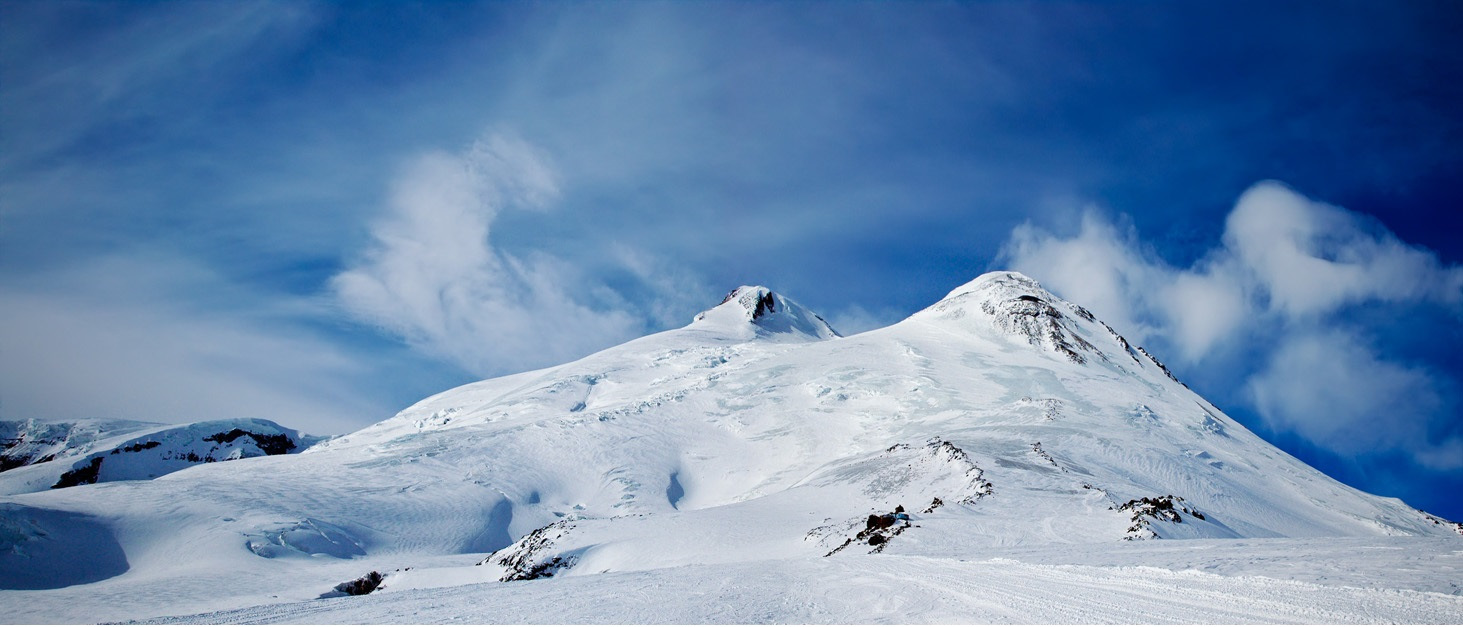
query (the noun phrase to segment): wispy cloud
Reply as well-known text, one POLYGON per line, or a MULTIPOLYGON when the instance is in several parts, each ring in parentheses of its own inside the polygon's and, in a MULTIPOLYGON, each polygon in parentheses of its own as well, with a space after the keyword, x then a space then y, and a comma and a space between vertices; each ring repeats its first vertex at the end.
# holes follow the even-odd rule
POLYGON ((1027 223, 1014 231, 1001 254, 1010 265, 1043 281, 1057 291, 1088 306, 1137 339, 1158 342, 1175 349, 1182 362, 1199 364, 1216 355, 1239 359, 1249 401, 1274 430, 1294 433, 1336 453, 1406 451, 1428 467, 1461 467, 1460 437, 1441 428, 1451 419, 1443 385, 1418 366, 1393 361, 1345 313, 1355 307, 1391 307, 1396 313, 1428 302, 1456 312, 1463 299, 1463 268, 1443 264, 1431 251, 1408 245, 1367 216, 1308 199, 1278 182, 1262 182, 1243 193, 1228 217, 1221 244, 1188 268, 1171 267, 1143 243, 1132 227, 1119 228, 1094 211, 1086 212, 1078 233, 1063 237, 1027 223))
POLYGON ((1173 272, 1141 245, 1134 229, 1130 226, 1120 228, 1093 211, 1083 213, 1078 233, 1069 237, 1058 236, 1028 222, 1015 228, 999 256, 1010 261, 1011 268, 1027 273, 1068 298, 1102 314, 1108 322, 1140 338, 1153 331, 1140 307, 1152 298, 1148 289, 1173 272))
POLYGON ((670 319, 663 302, 677 292, 683 279, 659 269, 654 258, 623 247, 603 264, 623 266, 653 296, 635 304, 598 279, 543 251, 508 254, 494 246, 492 226, 503 211, 546 208, 559 194, 559 177, 545 153, 519 138, 494 133, 459 154, 432 152, 413 159, 394 182, 386 214, 372 229, 374 242, 357 263, 331 281, 341 303, 355 316, 398 335, 417 349, 483 376, 560 363, 638 336, 651 324, 670 319))
POLYGON ((1463 457, 1454 456, 1463 440, 1458 438, 1428 444, 1429 419, 1443 409, 1437 381, 1422 368, 1409 367, 1385 359, 1346 329, 1325 329, 1312 332, 1301 332, 1279 344, 1262 371, 1251 377, 1247 386, 1257 408, 1274 430, 1293 432, 1332 451, 1348 456, 1390 450, 1412 450, 1418 462, 1443 470, 1463 468, 1463 457))
POLYGON ((1438 300, 1457 303, 1463 296, 1463 268, 1442 266, 1434 253, 1406 245, 1379 225, 1358 214, 1323 203, 1311 201, 1278 183, 1261 183, 1243 194, 1226 222, 1225 247, 1243 268, 1251 272, 1268 300, 1269 309, 1295 319, 1324 314, 1350 304, 1368 301, 1393 301, 1438 300))

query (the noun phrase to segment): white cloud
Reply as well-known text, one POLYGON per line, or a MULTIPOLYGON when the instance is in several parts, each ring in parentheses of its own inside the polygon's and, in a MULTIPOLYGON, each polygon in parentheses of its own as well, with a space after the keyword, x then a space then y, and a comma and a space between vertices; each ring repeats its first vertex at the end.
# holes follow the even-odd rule
POLYGON ((634 337, 646 331, 646 318, 670 319, 664 303, 691 280, 669 274, 664 280, 650 279, 658 262, 627 249, 602 264, 626 268, 645 286, 653 296, 636 305, 579 268, 541 251, 514 256, 493 246, 491 226, 502 210, 542 209, 559 195, 559 178, 542 151, 519 139, 496 135, 480 140, 462 154, 431 153, 415 159, 394 182, 387 215, 372 229, 375 243, 358 264, 333 278, 334 292, 352 314, 404 338, 411 346, 483 376, 560 363, 634 337))
POLYGON ((1169 271, 1163 273, 1150 295, 1150 303, 1185 362, 1196 362, 1222 342, 1234 335, 1253 314, 1250 308, 1250 289, 1243 275, 1243 270, 1230 263, 1213 263, 1192 271, 1169 271))
POLYGON ((1309 200, 1277 182, 1263 182, 1245 192, 1228 218, 1224 240, 1227 251, 1255 276, 1268 295, 1270 308, 1294 317, 1324 314, 1343 305, 1370 300, 1397 301, 1433 298, 1457 301, 1463 294, 1463 269, 1441 267, 1433 253, 1405 245, 1388 232, 1369 232, 1359 215, 1334 206, 1309 200))
POLYGON ((1387 360, 1337 321, 1347 308, 1360 305, 1406 306, 1429 302, 1454 306, 1463 301, 1463 268, 1442 264, 1431 251, 1408 245, 1365 216, 1306 198, 1279 183, 1262 182, 1245 191, 1228 217, 1221 244, 1188 268, 1171 267, 1145 247, 1132 229, 1121 230, 1092 210, 1085 213, 1079 233, 1065 238, 1026 223, 1013 231, 1001 255, 1011 268, 1033 276, 1063 296, 1084 304, 1134 341, 1166 343, 1185 364, 1198 364, 1241 343, 1256 354, 1238 357, 1253 360, 1246 387, 1256 410, 1277 430, 1290 431, 1340 453, 1404 449, 1422 464, 1446 468, 1461 467, 1459 442, 1428 437, 1429 429, 1445 418, 1438 383, 1418 369, 1387 360))
POLYGON ((1335 452, 1349 455, 1387 449, 1408 449, 1424 464, 1446 470, 1463 467, 1463 456, 1458 456, 1460 441, 1454 438, 1437 445, 1428 441, 1426 417, 1435 414, 1441 406, 1436 383, 1424 370, 1405 367, 1382 359, 1351 335, 1339 329, 1291 336, 1278 348, 1263 371, 1250 378, 1246 386, 1259 412, 1275 430, 1294 433, 1335 452))
POLYGON ((1136 337, 1142 337, 1149 332, 1143 319, 1144 307, 1151 297, 1148 290, 1171 272, 1168 268, 1144 255, 1131 228, 1123 231, 1090 210, 1083 213, 1079 232, 1072 238, 1062 238, 1027 223, 1016 227, 1000 255, 1011 262, 1011 268, 1037 278, 1050 289, 1098 313, 1110 324, 1136 337))
POLYGON ((1085 212, 1079 234, 1067 239, 1026 223, 1014 229, 1000 256, 1013 268, 1037 278, 1053 290, 1096 311, 1118 329, 1139 339, 1158 337, 1171 342, 1185 360, 1195 362, 1251 326, 1306 322, 1352 304, 1370 302, 1463 301, 1463 268, 1442 265, 1432 252, 1405 244, 1378 226, 1368 230, 1364 217, 1334 206, 1311 201, 1277 182, 1260 182, 1243 194, 1228 218, 1222 244, 1189 269, 1171 267, 1149 252, 1130 228, 1124 232, 1094 211, 1085 212))

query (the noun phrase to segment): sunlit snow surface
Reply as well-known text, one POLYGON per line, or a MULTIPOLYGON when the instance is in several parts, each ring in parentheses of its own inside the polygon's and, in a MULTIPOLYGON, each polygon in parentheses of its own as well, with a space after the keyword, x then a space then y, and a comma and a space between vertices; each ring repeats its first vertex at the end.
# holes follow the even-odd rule
POLYGON ((1463 605, 1455 586, 1450 594, 1423 591, 1463 571, 1463 561, 1456 544, 1412 538, 1369 542, 1291 540, 1199 542, 1174 540, 1154 553, 1137 546, 1066 548, 1057 551, 981 550, 964 559, 877 555, 837 559, 797 558, 726 565, 701 565, 560 579, 381 592, 370 596, 262 606, 175 618, 170 622, 407 623, 1082 623, 1137 622, 1172 623, 1458 623, 1463 605))
POLYGON ((54 579, 92 582, 50 590, 0 591, 7 619, 20 622, 129 620, 191 614, 184 621, 365 622, 1462 622, 1463 539, 1455 527, 1404 505, 1345 487, 1262 441, 1170 377, 1157 362, 1076 305, 1063 302, 1020 275, 993 272, 894 327, 838 339, 816 316, 778 295, 743 287, 687 327, 634 341, 563 366, 476 383, 426 399, 389 420, 296 454, 201 465, 148 481, 125 481, 4 497, 0 509, 0 549, 35 558, 4 561, 54 579), (46 558, 60 546, 121 547, 125 570, 99 581, 74 575, 87 563, 46 558), (870 514, 889 513, 900 504, 912 518, 876 546, 860 537, 870 514), (373 569, 387 574, 382 590, 364 597, 311 600, 373 569), (1173 510, 1143 516, 1143 497, 1173 510), (531 571, 552 578, 499 582, 531 571))

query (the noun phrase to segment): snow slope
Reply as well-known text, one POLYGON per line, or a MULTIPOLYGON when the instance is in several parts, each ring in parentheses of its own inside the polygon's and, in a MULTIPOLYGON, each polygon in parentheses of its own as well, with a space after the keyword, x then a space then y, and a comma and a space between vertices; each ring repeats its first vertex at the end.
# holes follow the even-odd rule
MULTIPOLYGON (((1140 565, 1141 556, 1114 556, 1110 550, 1078 554, 1108 565, 1048 565, 999 557, 962 559, 907 556, 851 556, 845 559, 798 558, 711 566, 700 565, 529 582, 494 583, 397 591, 387 590, 369 596, 267 605, 164 619, 164 623, 455 623, 459 624, 626 623, 718 624, 779 623, 1008 623, 1031 624, 1074 623, 1256 623, 1351 624, 1387 622, 1449 624, 1463 616, 1463 601, 1456 595, 1408 589, 1376 589, 1267 576, 1270 570, 1292 562, 1339 563, 1378 574, 1408 571, 1401 562, 1357 561, 1357 550, 1430 555, 1438 542, 1394 542, 1347 546, 1343 552, 1316 541, 1284 542, 1286 556, 1264 547, 1243 546, 1221 552, 1261 567, 1220 574, 1207 570, 1140 565)), ((1442 576, 1458 574, 1463 557, 1445 553, 1426 563, 1442 576)), ((1213 548, 1176 540, 1190 554, 1213 548)))
MULTIPOLYGON (((1269 445, 1175 380, 1162 364, 1080 307, 1064 301, 1017 273, 986 274, 896 325, 842 339, 817 315, 766 288, 743 286, 685 327, 651 335, 565 365, 470 384, 423 400, 388 420, 295 454, 196 466, 148 482, 123 481, 4 497, 0 517, 12 557, 0 563, 7 571, 64 581, 75 567, 44 556, 84 541, 121 551, 121 568, 71 587, 0 594, 26 620, 120 620, 271 604, 272 609, 191 620, 361 620, 328 608, 373 607, 405 621, 446 621, 418 611, 421 604, 456 607, 441 586, 474 584, 509 616, 584 621, 652 599, 675 606, 658 614, 626 614, 624 620, 865 621, 891 616, 919 620, 1165 620, 1160 602, 1083 614, 1041 610, 1065 586, 1088 586, 1094 600, 1141 579, 1170 582, 1138 595, 1192 594, 1203 621, 1462 620, 1455 588, 1439 589, 1446 572, 1413 580, 1386 579, 1376 566, 1397 553, 1434 552, 1451 573, 1463 548, 1456 526, 1402 504, 1348 488, 1269 445), (1233 598, 1259 594, 1260 584, 1142 571, 1140 558, 1107 559, 1114 547, 1167 543, 1223 553, 1262 538, 1311 547, 1328 545, 1308 538, 1360 538, 1379 547, 1347 558, 1363 585, 1409 588, 1402 603, 1327 615, 1323 603, 1375 603, 1379 597, 1307 584, 1277 598, 1275 611, 1232 612, 1233 598), (1044 588, 1019 612, 1000 596, 938 582, 997 573, 1044 588), (285 608, 277 603, 310 600, 374 569, 387 574, 382 600, 342 599, 285 608), (794 575, 844 603, 838 613, 829 599, 792 607, 771 603, 794 575), (1095 563, 1063 569, 1039 560, 1015 569, 998 560, 1031 553, 1094 557, 1095 563), (611 599, 631 585, 656 585, 661 592, 564 607, 564 595, 611 599), (723 573, 738 573, 746 597, 712 593, 723 573), (759 600, 771 613, 719 612, 717 606, 759 600), (849 580, 858 571, 883 572, 863 587, 849 580), (889 615, 908 602, 922 610, 889 615)), ((1286 558, 1270 555, 1253 574, 1297 578, 1286 558)))

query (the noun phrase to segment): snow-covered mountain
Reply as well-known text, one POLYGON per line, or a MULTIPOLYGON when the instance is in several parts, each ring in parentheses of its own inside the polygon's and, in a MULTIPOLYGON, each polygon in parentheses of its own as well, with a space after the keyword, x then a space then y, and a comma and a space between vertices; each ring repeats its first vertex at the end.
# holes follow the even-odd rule
POLYGON ((164 427, 160 424, 122 420, 90 420, 74 422, 52 422, 33 420, 0 420, 0 472, 72 456, 92 450, 98 440, 164 427))
POLYGON ((71 422, 0 421, 0 494, 16 494, 102 482, 155 478, 197 464, 298 452, 321 440, 263 419, 240 418, 176 425, 120 420, 87 420, 71 422))
MULTIPOLYGON (((45 590, 0 593, 25 618, 73 619, 141 618, 313 598, 372 570, 386 574, 361 579, 389 594, 457 584, 533 579, 615 581, 615 573, 706 574, 709 565, 741 573, 835 568, 809 564, 929 564, 930 572, 958 572, 963 559, 1059 546, 1071 553, 1164 542, 1203 548, 1234 539, 1433 537, 1428 550, 1463 549, 1457 526, 1393 500, 1365 494, 1331 479, 1261 440, 1179 382, 1158 361, 1091 314, 1014 272, 984 274, 897 325, 841 338, 817 315, 765 287, 741 287, 685 327, 647 336, 561 366, 473 383, 423 400, 389 420, 293 454, 195 466, 151 481, 122 481, 10 496, 0 501, 0 584, 45 590), (67 560, 79 550, 92 557, 85 567, 67 560), (44 585, 15 585, 27 577, 44 585)), ((806 618, 795 612, 782 615, 736 615, 742 622, 806 618)), ((1255 615, 1338 620, 1352 615, 1255 615)), ((1445 615, 1459 597, 1438 598, 1445 615)))

